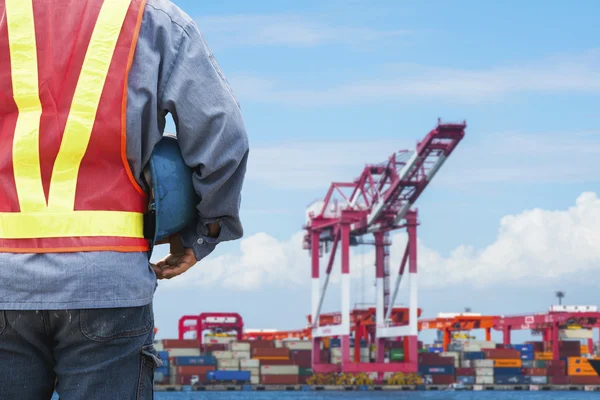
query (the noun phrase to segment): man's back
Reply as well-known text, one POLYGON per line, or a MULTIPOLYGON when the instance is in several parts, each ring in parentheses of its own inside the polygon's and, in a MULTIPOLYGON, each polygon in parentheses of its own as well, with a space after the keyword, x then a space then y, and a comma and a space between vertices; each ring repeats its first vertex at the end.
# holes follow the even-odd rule
POLYGON ((159 278, 176 276, 207 256, 219 242, 241 238, 243 229, 239 218, 240 195, 246 170, 248 143, 238 103, 193 21, 168 0, 0 0, 0 235, 0 373, 12 380, 0 380, 0 393, 7 398, 50 398, 55 383, 61 398, 151 398, 153 369, 160 364, 153 346, 152 298, 159 278), (171 239, 171 254, 156 265, 149 264, 149 239, 144 231, 150 190, 143 177, 154 147, 161 139, 167 113, 171 113, 177 125, 177 140, 185 163, 193 170, 193 185, 199 197, 197 221, 171 239))
MULTIPOLYGON (((171 112, 178 123, 179 143, 191 164, 200 165, 204 176, 219 168, 226 177, 244 173, 247 142, 238 106, 212 55, 204 43, 193 21, 168 0, 148 0, 147 4, 133 1, 127 21, 134 27, 137 19, 141 18, 138 37, 129 65, 126 103, 122 103, 118 90, 103 91, 101 104, 105 104, 103 121, 118 121, 121 104, 126 104, 126 149, 127 165, 136 181, 131 186, 138 186, 147 191, 142 169, 147 164, 154 146, 161 138, 164 128, 166 112, 171 112), (206 148, 218 149, 215 153, 205 153, 206 148), (219 142, 229 142, 231 146, 223 147, 219 142), (137 3, 141 11, 134 10, 137 3)), ((34 253, 0 253, 0 279, 5 283, 0 291, 0 309, 64 309, 143 305, 149 303, 155 288, 155 277, 145 251, 129 252, 103 251, 35 254, 34 253), (33 281, 37 290, 23 290, 29 288, 33 281), (14 274, 14 265, 19 265, 19 274, 14 274)), ((104 1, 57 0, 51 2, 34 0, 40 96, 44 108, 40 120, 40 162, 44 196, 48 197, 53 163, 58 153, 85 56, 91 41, 104 1)), ((203 199, 200 212, 207 222, 219 216, 224 223, 221 239, 228 240, 239 238, 242 232, 238 217, 238 195, 229 196, 241 189, 241 179, 232 179, 216 192, 218 182, 207 184, 198 179, 196 186, 203 199)), ((106 139, 96 135, 81 166, 86 175, 78 182, 78 195, 84 190, 97 192, 99 201, 108 202, 111 210, 119 207, 115 181, 118 177, 111 175, 102 151, 106 139)), ((201 233, 191 231, 187 240, 195 249, 198 261, 214 249, 215 242, 210 240, 197 241, 201 233)), ((2 169, 6 176, 10 176, 10 140, 4 140, 1 149, 2 169)), ((111 16, 116 12, 124 13, 123 4, 129 5, 129 1, 112 1, 104 11, 111 16)), ((8 14, 8 22, 2 24, 0 51, 8 50, 7 36, 10 19, 8 14)), ((115 53, 129 57, 129 47, 122 34, 115 53)), ((11 80, 5 74, 0 83, 3 94, 10 93, 11 80)), ((0 207, 11 206, 9 195, 15 189, 3 191, 0 207)), ((20 68, 21 77, 31 82, 31 69, 20 68)), ((99 39, 106 39, 109 30, 95 32, 99 39)), ((30 151, 34 143, 24 142, 23 151, 30 151)), ((0 70, 5 71, 8 60, 2 57, 0 70)), ((9 123, 3 122, 3 136, 10 130, 9 123)), ((89 204, 74 204, 79 210, 89 204)), ((6 121, 15 114, 5 112, 6 121)))

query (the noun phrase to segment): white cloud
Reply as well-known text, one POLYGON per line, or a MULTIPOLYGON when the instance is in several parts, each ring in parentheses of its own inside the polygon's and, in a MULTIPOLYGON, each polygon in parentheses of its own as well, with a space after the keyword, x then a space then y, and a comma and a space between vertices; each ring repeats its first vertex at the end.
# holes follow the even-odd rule
POLYGON ((306 16, 287 14, 272 14, 268 15, 237 15, 209 16, 197 18, 198 25, 201 31, 206 34, 212 44, 219 46, 257 46, 261 45, 278 46, 311 47, 321 45, 341 44, 354 46, 366 43, 371 43, 388 38, 395 38, 409 34, 407 30, 382 30, 360 27, 341 26, 316 15, 306 16))
MULTIPOLYGON (((600 132, 544 132, 532 133, 510 132, 486 133, 482 138, 480 129, 467 126, 465 137, 435 178, 433 184, 455 187, 486 183, 515 183, 544 182, 549 183, 598 182, 600 165, 600 132)), ((348 142, 293 142, 253 148, 248 168, 247 179, 273 187, 290 190, 304 190, 319 189, 325 192, 332 181, 348 182, 358 177, 366 163, 381 163, 388 159, 392 152, 404 149, 413 150, 415 141, 424 137, 429 129, 425 129, 412 140, 377 140, 348 142)))
POLYGON ((377 78, 362 79, 358 77, 350 82, 334 86, 310 89, 311 82, 297 82, 297 87, 291 87, 281 82, 266 78, 244 75, 232 75, 230 78, 236 91, 242 100, 316 107, 327 105, 341 105, 353 103, 370 103, 376 100, 411 100, 435 99, 472 104, 500 100, 509 95, 525 93, 579 93, 600 94, 600 50, 595 49, 584 53, 565 56, 558 56, 533 62, 479 69, 461 69, 443 68, 420 65, 401 65, 389 66, 382 71, 371 71, 377 78))
MULTIPOLYGON (((556 211, 536 209, 528 210, 516 215, 507 215, 501 219, 497 237, 491 245, 479 250, 466 245, 459 246, 447 258, 419 242, 418 255, 420 274, 420 285, 425 288, 440 288, 455 284, 470 285, 480 288, 500 284, 521 284, 528 285, 579 279, 585 280, 597 276, 600 270, 600 200, 595 193, 587 192, 580 195, 573 207, 556 211)), ((164 283, 165 288, 195 285, 219 284, 228 289, 256 290, 265 286, 302 287, 310 281, 310 264, 308 251, 302 249, 303 232, 298 232, 283 243, 263 232, 241 240, 239 253, 204 260, 183 276, 164 283)), ((372 279, 374 254, 370 251, 352 249, 351 270, 356 283, 361 277, 361 271, 365 271, 367 284, 372 279)), ((404 234, 398 234, 393 237, 390 261, 391 270, 396 271, 402 256, 406 239, 404 234)), ((339 275, 339 252, 337 258, 334 277, 339 275)), ((321 265, 324 269, 328 258, 322 257, 321 265)))

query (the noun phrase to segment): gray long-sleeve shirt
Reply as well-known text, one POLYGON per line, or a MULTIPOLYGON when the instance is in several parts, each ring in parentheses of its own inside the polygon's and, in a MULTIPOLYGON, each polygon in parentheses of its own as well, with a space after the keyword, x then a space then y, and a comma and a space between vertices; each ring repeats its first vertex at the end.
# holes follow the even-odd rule
MULTIPOLYGON (((184 233, 184 246, 193 248, 198 261, 210 254, 219 242, 238 239, 243 233, 239 213, 242 186, 244 179, 248 154, 248 141, 238 102, 194 22, 176 6, 167 0, 148 0, 144 13, 135 55, 128 82, 127 127, 127 157, 134 175, 142 187, 147 189, 143 176, 143 169, 150 157, 154 145, 161 139, 166 123, 166 117, 169 112, 175 121, 179 144, 186 164, 195 167, 194 185, 202 200, 198 205, 198 219, 197 228, 184 233), (219 220, 221 232, 217 239, 206 237, 206 224, 219 220)), ((64 309, 139 306, 151 302, 157 283, 155 275, 149 264, 147 253, 92 252, 49 254, 20 254, 0 253, 0 309, 64 309)), ((184 274, 176 279, 186 279, 184 274)))

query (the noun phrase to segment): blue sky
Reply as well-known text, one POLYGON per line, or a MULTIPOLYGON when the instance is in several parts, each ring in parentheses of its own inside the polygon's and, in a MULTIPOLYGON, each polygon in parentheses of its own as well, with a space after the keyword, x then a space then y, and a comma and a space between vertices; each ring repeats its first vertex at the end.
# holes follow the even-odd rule
MULTIPOLYGON (((556 289, 567 290, 567 303, 594 304, 597 285, 592 284, 600 266, 600 203, 598 199, 600 138, 596 113, 600 104, 600 42, 596 25, 600 4, 594 1, 562 2, 420 2, 341 0, 319 1, 204 2, 173 1, 195 19, 241 103, 250 140, 251 150, 241 213, 245 230, 245 239, 220 245, 214 253, 180 278, 158 285, 155 307, 159 337, 175 337, 178 317, 208 311, 240 311, 249 328, 296 328, 304 326, 310 307, 310 272, 307 254, 299 244, 307 205, 324 196, 330 181, 355 179, 365 163, 384 161, 395 150, 410 149, 435 126, 438 117, 445 121, 467 121, 466 136, 420 199, 419 255, 422 285, 420 299, 425 315, 462 310, 466 305, 479 312, 502 314, 542 311, 551 304, 556 289)), ((372 281, 369 249, 361 249, 351 259, 357 266, 352 301, 371 301, 372 281)), ((327 310, 339 310, 339 290, 334 284, 326 302, 327 310)), ((403 236, 397 236, 392 251, 392 268, 396 268, 403 236)))

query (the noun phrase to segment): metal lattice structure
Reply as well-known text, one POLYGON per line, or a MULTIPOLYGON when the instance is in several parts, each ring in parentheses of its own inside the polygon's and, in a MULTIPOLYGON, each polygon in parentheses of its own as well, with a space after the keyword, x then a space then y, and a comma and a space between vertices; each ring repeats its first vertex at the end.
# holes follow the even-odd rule
POLYGON ((419 143, 414 151, 402 151, 392 154, 387 161, 381 164, 367 165, 360 176, 353 182, 332 182, 320 209, 309 214, 303 247, 311 252, 313 285, 311 314, 313 349, 313 369, 316 373, 339 372, 417 372, 417 317, 417 210, 412 208, 418 198, 464 136, 465 124, 442 124, 438 119, 438 125, 419 143), (350 363, 349 347, 350 319, 350 246, 367 243, 363 236, 373 234, 376 251, 376 321, 375 340, 377 344, 377 358, 375 363, 350 363), (318 322, 338 246, 341 253, 341 323, 321 326, 318 322), (390 296, 389 233, 399 229, 406 229, 408 233, 408 243, 390 296), (391 314, 407 264, 410 283, 409 323, 400 324, 392 322, 391 314), (341 337, 342 365, 321 364, 319 355, 320 343, 322 337, 341 337), (384 339, 404 336, 405 363, 384 363, 384 339), (319 258, 330 249, 324 285, 320 286, 319 258))

